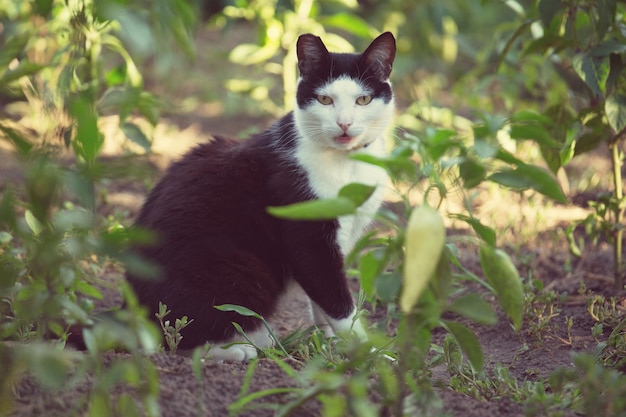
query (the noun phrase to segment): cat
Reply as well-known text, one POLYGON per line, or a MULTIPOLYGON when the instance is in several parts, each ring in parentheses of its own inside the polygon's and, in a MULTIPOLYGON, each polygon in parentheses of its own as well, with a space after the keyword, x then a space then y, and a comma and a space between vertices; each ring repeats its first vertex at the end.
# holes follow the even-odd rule
POLYGON ((217 310, 215 306, 229 304, 244 306, 267 318, 274 313, 279 299, 292 281, 299 284, 310 299, 312 320, 330 335, 352 331, 363 340, 367 337, 363 324, 355 318, 356 311, 344 270, 344 259, 369 223, 382 202, 388 174, 382 168, 352 159, 351 155, 357 152, 378 156, 385 155, 384 137, 390 127, 394 111, 394 98, 389 78, 396 52, 395 39, 390 32, 378 36, 362 54, 330 53, 320 38, 311 34, 300 35, 296 44, 299 72, 295 109, 278 120, 269 129, 246 140, 237 140, 219 136, 194 148, 171 166, 147 197, 136 220, 136 226, 154 231, 158 238, 156 244, 136 248, 139 255, 156 264, 161 269, 160 280, 126 274, 141 303, 154 315, 160 302, 166 304, 173 318, 188 317, 194 321, 182 331, 181 349, 190 349, 208 342, 213 345, 208 354, 216 359, 244 361, 256 357, 256 349, 248 344, 223 345, 243 340, 232 324, 236 321, 257 347, 268 347, 272 342, 267 329, 255 318, 217 310), (360 214, 326 221, 295 221, 276 218, 267 213, 267 206, 281 206, 314 199, 335 197, 342 186, 353 182, 375 185, 376 190, 360 209, 360 214))

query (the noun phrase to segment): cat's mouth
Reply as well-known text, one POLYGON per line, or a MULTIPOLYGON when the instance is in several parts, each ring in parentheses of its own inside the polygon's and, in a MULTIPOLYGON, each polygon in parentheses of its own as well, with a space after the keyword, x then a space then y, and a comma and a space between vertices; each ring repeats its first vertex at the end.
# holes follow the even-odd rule
POLYGON ((334 141, 339 144, 349 144, 355 141, 355 138, 345 133, 341 135, 334 138, 334 141))

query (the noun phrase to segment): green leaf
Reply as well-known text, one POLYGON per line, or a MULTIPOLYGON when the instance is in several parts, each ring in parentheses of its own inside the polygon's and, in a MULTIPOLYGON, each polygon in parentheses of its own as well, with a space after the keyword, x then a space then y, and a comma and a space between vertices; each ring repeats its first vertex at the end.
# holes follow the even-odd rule
POLYGON ((493 287, 498 302, 504 311, 511 320, 516 331, 520 330, 522 325, 524 310, 524 294, 521 280, 518 273, 517 269, 507 254, 502 250, 493 248, 492 246, 484 244, 479 248, 479 257, 481 266, 489 284, 493 287))
POLYGON ((575 156, 591 151, 595 149, 600 145, 606 142, 610 138, 607 136, 601 136, 596 133, 592 132, 582 134, 575 142, 574 154, 575 156))
POLYGON ((260 63, 271 59, 276 54, 279 45, 271 43, 261 46, 254 44, 240 44, 233 49, 229 55, 229 60, 235 63, 243 65, 248 65, 260 63))
POLYGON ((370 251, 361 256, 359 260, 360 280, 361 287, 367 296, 371 298, 374 294, 375 286, 375 280, 381 269, 381 257, 380 252, 373 250, 375 251, 370 251))
POLYGON ((402 275, 400 271, 394 271, 394 272, 380 276, 379 278, 375 280, 376 294, 380 299, 384 303, 389 303, 396 300, 402 286, 402 275))
POLYGON ((610 125, 614 130, 615 132, 619 132, 626 128, 626 96, 618 94, 611 94, 607 99, 605 103, 605 110, 608 121, 610 125))
POLYGON ((147 92, 140 92, 138 99, 137 106, 141 114, 154 126, 158 123, 159 117, 159 104, 155 96, 147 92))
POLYGON ((385 169, 392 177, 397 178, 406 175, 413 178, 417 175, 417 167, 415 163, 411 158, 411 155, 392 155, 384 157, 378 157, 368 154, 359 153, 351 155, 351 159, 362 161, 385 169))
POLYGON ((532 189, 551 198, 556 201, 562 203, 566 203, 567 199, 564 194, 555 178, 547 171, 535 165, 521 164, 514 169, 508 168, 504 168, 488 177, 487 179, 504 186, 516 189, 532 189))
POLYGON ((45 66, 38 64, 33 63, 29 61, 21 61, 18 66, 14 69, 5 72, 0 78, 0 85, 5 85, 10 83, 24 76, 28 76, 36 73, 45 68, 45 66))
POLYGON ((24 136, 13 129, 5 126, 0 125, 0 129, 14 145, 21 154, 25 155, 29 153, 33 146, 24 136))
POLYGON ((229 304, 222 304, 222 305, 213 307, 221 311, 228 312, 235 312, 243 316, 250 317, 254 317, 259 319, 263 319, 259 314, 245 307, 237 305, 229 304))
POLYGON ((600 57, 607 56, 613 54, 621 54, 626 53, 626 44, 614 39, 610 39, 599 43, 597 45, 590 49, 588 53, 592 56, 600 57))
POLYGON ((28 371, 31 373, 48 388, 57 388, 63 385, 67 378, 69 372, 73 366, 72 354, 65 351, 55 350, 43 344, 36 344, 32 345, 26 345, 22 347, 16 352, 24 361, 29 367, 28 371))
POLYGON ((280 388, 272 388, 264 390, 258 391, 253 392, 239 399, 228 406, 229 411, 242 409, 248 404, 259 399, 266 397, 270 397, 287 394, 292 394, 295 398, 301 396, 304 392, 304 388, 288 387, 283 388, 279 387, 280 388))
POLYGON ((52 8, 53 0, 37 0, 35 1, 36 9, 37 13, 42 16, 45 17, 49 14, 52 8))
POLYGON ((107 89, 102 95, 97 104, 98 113, 104 113, 124 107, 134 107, 137 100, 137 90, 121 86, 114 86, 107 89))
POLYGON ((606 84, 610 71, 610 61, 609 56, 594 56, 588 53, 582 53, 574 56, 572 60, 572 65, 575 71, 595 95, 604 95, 606 91, 606 84))
POLYGON ((459 297, 450 304, 448 308, 452 312, 481 324, 495 324, 497 321, 497 316, 490 304, 483 299, 479 294, 471 293, 459 297))
POLYGON ((192 370, 194 375, 199 382, 203 382, 202 361, 206 351, 204 347, 200 346, 193 350, 192 359, 192 370))
POLYGON ((449 214, 449 217, 463 221, 470 225, 477 235, 487 243, 495 247, 496 241, 496 234, 495 230, 489 227, 482 224, 479 219, 462 214, 449 214))
POLYGON ((83 280, 78 279, 75 283, 75 287, 76 291, 93 298, 99 299, 103 299, 103 296, 100 290, 83 280))
POLYGON ((146 414, 140 414, 136 404, 135 400, 131 394, 127 393, 123 393, 117 398, 116 405, 116 412, 118 415, 122 415, 126 417, 139 417, 146 414))
POLYGON ((560 145, 552 136, 548 130, 542 126, 537 124, 521 124, 515 123, 510 126, 510 138, 518 140, 532 140, 542 146, 558 148, 560 145))
MULTIPOLYGON (((190 58, 195 58, 196 54, 196 46, 192 32, 191 25, 186 24, 184 20, 176 18, 170 23, 170 28, 179 46, 181 46, 186 55, 190 58)), ((191 2, 189 5, 184 2, 175 2, 179 7, 183 6, 191 8, 191 2)))
POLYGON ((102 146, 104 139, 97 126, 97 115, 91 105, 83 97, 70 102, 70 113, 77 123, 77 131, 76 136, 73 141, 74 148, 78 155, 85 159, 88 164, 93 164, 102 146))
POLYGON ((481 346, 475 334, 468 328, 460 323, 444 320, 443 323, 445 327, 449 330, 456 340, 469 361, 472 368, 476 371, 482 370, 484 364, 484 360, 481 346))
POLYGON ((295 220, 326 220, 335 219, 340 216, 353 214, 359 206, 369 199, 376 189, 376 187, 363 184, 353 183, 345 186, 340 190, 338 197, 333 198, 305 201, 286 206, 274 207, 268 207, 267 211, 274 216, 295 220))
POLYGON ((26 222, 30 229, 33 233, 36 236, 40 234, 43 228, 43 226, 40 221, 36 218, 30 210, 26 210, 24 215, 25 219, 26 222))
POLYGON ((472 158, 466 158, 459 166, 459 174, 463 180, 463 186, 468 189, 474 187, 478 185, 485 179, 486 173, 486 168, 478 161, 472 158))
POLYGON ((450 294, 453 282, 452 265, 454 256, 447 245, 446 246, 440 259, 435 273, 436 279, 430 282, 435 296, 440 300, 447 300, 450 294))
POLYGON ((358 183, 350 183, 345 186, 338 192, 338 196, 347 198, 353 202, 357 206, 359 206, 366 202, 375 191, 377 187, 358 183))
POLYGON ((89 401, 89 407, 87 415, 89 417, 96 417, 109 416, 113 415, 112 401, 108 393, 104 392, 98 392, 96 391, 90 396, 89 401))
POLYGON ((499 144, 486 139, 475 138, 474 145, 473 143, 472 148, 480 158, 484 159, 488 159, 496 156, 499 150, 499 144))
POLYGON ((337 198, 313 200, 293 204, 285 206, 281 206, 267 207, 267 211, 272 215, 277 217, 294 220, 327 220, 334 219, 340 216, 354 214, 357 207, 348 197, 338 197, 337 198))
POLYGON ((513 114, 510 120, 513 123, 534 123, 546 126, 554 126, 554 120, 544 114, 535 111, 529 110, 521 110, 513 114))
POLYGON ((559 11, 565 8, 565 3, 561 0, 540 0, 538 4, 538 10, 542 24, 546 27, 550 26, 552 21, 559 11))
POLYGON ((516 165, 517 166, 522 165, 525 163, 524 162, 517 158, 509 152, 505 150, 500 148, 500 150, 499 148, 494 156, 495 158, 508 164, 516 165))
POLYGON ((0 73, 5 70, 14 59, 19 57, 33 35, 33 29, 28 29, 23 33, 6 37, 6 41, 0 49, 0 73))
POLYGON ((372 28, 367 21, 352 13, 339 12, 327 17, 323 18, 321 22, 325 27, 334 27, 350 33, 357 36, 365 38, 372 38, 376 36, 376 30, 372 28))
POLYGON ((140 127, 133 123, 129 122, 124 122, 119 126, 127 138, 144 149, 145 152, 150 152, 151 146, 151 142, 146 136, 140 128, 140 127))
POLYGON ((597 15, 598 15, 598 21, 595 26, 598 38, 603 39, 612 26, 615 20, 616 10, 616 0, 599 0, 595 2, 597 15))
POLYGON ((9 233, 5 231, 0 231, 0 245, 3 245, 8 243, 12 241, 13 240, 13 236, 9 233))
POLYGON ((105 78, 107 86, 111 87, 118 86, 124 83, 126 76, 126 69, 125 65, 118 65, 105 73, 105 78))

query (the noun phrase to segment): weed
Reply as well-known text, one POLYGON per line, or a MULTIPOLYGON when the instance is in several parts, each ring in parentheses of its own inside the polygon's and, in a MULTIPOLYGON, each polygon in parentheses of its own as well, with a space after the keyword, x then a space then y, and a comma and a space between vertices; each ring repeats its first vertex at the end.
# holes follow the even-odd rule
POLYGON ((485 401, 492 401, 508 397, 517 403, 523 404, 524 415, 528 417, 560 417, 577 399, 575 390, 570 388, 555 394, 545 378, 536 378, 531 369, 527 371, 534 380, 528 380, 520 381, 510 372, 509 367, 499 363, 495 364, 492 369, 477 371, 462 360, 462 356, 458 345, 454 339, 446 336, 442 347, 433 349, 436 353, 435 358, 441 359, 446 366, 450 379, 446 385, 458 392, 485 401))
POLYGON ((164 320, 171 312, 164 303, 159 302, 159 311, 155 315, 159 321, 168 349, 172 352, 176 351, 183 337, 181 331, 186 327, 193 322, 193 319, 190 320, 185 316, 175 319, 174 326, 171 325, 170 320, 164 320))
POLYGON ((541 281, 537 279, 530 278, 524 286, 525 320, 527 327, 527 332, 530 336, 535 344, 540 344, 545 343, 546 338, 558 340, 566 344, 571 345, 571 337, 570 333, 573 326, 573 319, 566 316, 565 321, 567 332, 566 339, 559 335, 560 324, 556 323, 555 319, 560 315, 562 306, 567 297, 567 293, 558 293, 552 290, 545 290, 541 281))
POLYGON ((203 372, 203 364, 208 355, 210 347, 209 343, 196 348, 192 352, 192 371, 199 385, 200 391, 200 397, 198 401, 198 416, 200 417, 208 414, 208 410, 206 390, 206 385, 203 372))
POLYGON ((617 326, 626 316, 626 309, 621 305, 616 297, 606 297, 596 294, 591 294, 586 298, 587 311, 594 320, 606 326, 613 328, 617 326))
POLYGON ((574 368, 561 369, 553 373, 549 379, 550 385, 556 394, 561 394, 572 392, 577 394, 572 404, 573 408, 588 416, 605 417, 622 416, 626 411, 626 375, 613 369, 608 369, 596 363, 593 355, 581 353, 573 355, 574 368))

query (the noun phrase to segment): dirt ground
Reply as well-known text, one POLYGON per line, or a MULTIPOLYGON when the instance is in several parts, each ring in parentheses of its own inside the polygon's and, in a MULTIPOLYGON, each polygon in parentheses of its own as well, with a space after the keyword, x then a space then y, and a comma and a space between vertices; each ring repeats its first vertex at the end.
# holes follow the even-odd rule
MULTIPOLYGON (((528 331, 528 321, 520 334, 516 334, 502 314, 495 326, 473 326, 483 347, 487 371, 502 363, 521 381, 545 377, 558 368, 572 366, 570 352, 592 351, 597 344, 590 334, 594 322, 586 310, 586 296, 577 294, 582 283, 589 289, 604 294, 609 294, 611 277, 611 257, 607 247, 588 248, 583 259, 571 258, 562 231, 569 217, 580 217, 581 208, 559 206, 550 208, 554 222, 516 249, 516 259, 524 277, 529 274, 542 281, 546 289, 567 292, 568 296, 555 313, 553 330, 537 336, 528 331), (569 335, 564 323, 568 316, 574 320, 569 335)), ((160 382, 160 404, 163 417, 212 416, 228 416, 227 406, 237 399, 248 365, 244 363, 206 362, 203 368, 203 384, 199 383, 192 371, 191 358, 182 355, 163 353, 149 357, 158 367, 160 382)), ((154 155, 150 157, 151 166, 156 167, 155 176, 175 158, 195 143, 206 140, 209 132, 236 134, 242 130, 241 120, 211 113, 209 106, 194 114, 182 116, 170 115, 155 129, 154 155)), ((26 377, 14 387, 15 408, 10 417, 64 416, 75 407, 76 400, 88 392, 88 384, 52 392, 43 390, 33 379, 26 377)), ((446 389, 438 389, 444 410, 449 416, 460 417, 524 416, 524 406, 507 397, 483 401, 446 389)), ((102 208, 104 214, 120 212, 131 218, 135 215, 145 195, 145 184, 134 180, 112 180, 107 183, 107 205, 102 208)), ((279 335, 310 324, 303 294, 295 291, 285 303, 279 314, 270 321, 279 335)), ((250 391, 279 387, 292 386, 297 383, 270 360, 261 360, 256 370, 250 391)), ((1 183, 20 180, 7 154, 0 156, 1 183)), ((462 262, 478 272, 478 256, 475 248, 460 248, 462 262)), ((294 416, 317 416, 320 412, 320 404, 310 401, 294 416)), ((106 142, 105 157, 115 158, 121 145, 113 139, 106 142)), ((258 409, 242 415, 259 417, 274 415, 272 410, 258 409)), ((509 212, 507 200, 484 203, 509 212)), ((434 377, 444 379, 449 377, 444 369, 434 369, 434 377)), ((254 117, 248 124, 264 127, 266 120, 254 117)), ((111 361, 125 354, 111 353, 107 355, 111 361)), ((270 400, 278 402, 288 399, 278 397, 270 400)), ((441 340, 442 333, 437 333, 434 340, 441 340)), ((114 117, 110 122, 115 125, 114 117)))

